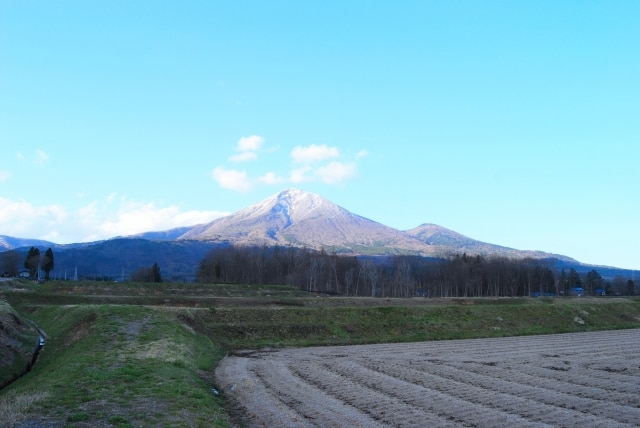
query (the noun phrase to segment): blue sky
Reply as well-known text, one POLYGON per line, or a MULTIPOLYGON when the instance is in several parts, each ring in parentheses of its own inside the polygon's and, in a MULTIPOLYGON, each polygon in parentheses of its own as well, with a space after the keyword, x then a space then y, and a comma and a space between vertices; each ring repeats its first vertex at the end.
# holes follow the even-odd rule
POLYGON ((317 193, 353 212, 398 229, 407 229, 432 222, 479 240, 520 249, 539 250, 567 255, 586 263, 640 269, 640 54, 640 1, 184 1, 0 1, 0 235, 46 239, 60 243, 87 241, 207 222, 291 187, 317 193))

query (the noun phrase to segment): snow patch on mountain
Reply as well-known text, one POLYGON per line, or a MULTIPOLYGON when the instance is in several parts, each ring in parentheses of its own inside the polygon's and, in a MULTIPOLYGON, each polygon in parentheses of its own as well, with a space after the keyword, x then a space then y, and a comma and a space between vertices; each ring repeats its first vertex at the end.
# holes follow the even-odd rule
POLYGON ((221 240, 243 244, 261 244, 302 245, 318 249, 325 248, 340 252, 365 252, 370 250, 384 254, 395 253, 432 254, 430 246, 402 232, 352 213, 318 195, 297 189, 288 189, 226 217, 215 220, 204 227, 195 229, 181 237, 182 239, 221 240))

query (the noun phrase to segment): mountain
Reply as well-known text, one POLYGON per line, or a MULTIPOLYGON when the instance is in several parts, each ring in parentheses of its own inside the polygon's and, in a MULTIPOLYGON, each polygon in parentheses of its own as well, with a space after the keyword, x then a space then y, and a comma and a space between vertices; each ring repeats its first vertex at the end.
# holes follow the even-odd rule
POLYGON ((57 245, 52 242, 36 239, 18 238, 5 235, 0 235, 0 251, 10 250, 21 247, 51 247, 57 245))
POLYGON ((250 245, 288 245, 346 253, 383 255, 388 254, 412 254, 430 256, 436 255, 436 248, 408 234, 352 213, 320 196, 297 189, 287 189, 260 202, 240 210, 230 215, 193 228, 178 239, 186 239, 225 242, 250 245))
POLYGON ((195 227, 200 226, 198 225, 194 226, 181 227, 172 229, 164 231, 158 231, 146 232, 132 236, 135 238, 138 238, 150 240, 163 241, 172 241, 177 239, 195 227))
POLYGON ((527 258, 540 259, 553 258, 565 261, 575 262, 575 260, 563 255, 553 254, 540 251, 520 250, 483 242, 473 239, 451 230, 435 224, 426 223, 405 232, 429 245, 436 247, 439 254, 465 253, 470 254, 476 254, 505 257, 510 258, 527 258))
POLYGON ((518 250, 475 240, 440 226, 426 223, 408 231, 400 231, 355 214, 315 194, 296 189, 288 189, 230 215, 193 228, 178 238, 252 245, 289 245, 336 252, 369 255, 409 254, 435 257, 466 253, 517 258, 556 258, 574 262, 568 257, 537 251, 518 250))
POLYGON ((345 254, 368 255, 418 255, 430 257, 446 257, 456 254, 499 256, 517 259, 528 258, 545 259, 559 270, 573 268, 582 273, 595 268, 600 272, 607 268, 607 276, 631 273, 616 268, 584 265, 569 257, 538 251, 519 250, 478 241, 438 225, 426 223, 406 231, 400 231, 355 214, 317 195, 296 189, 287 189, 262 201, 207 224, 161 231, 143 233, 138 235, 101 241, 60 245, 48 241, 0 236, 0 251, 15 249, 25 254, 32 245, 43 251, 50 247, 54 250, 56 271, 65 273, 68 278, 77 269, 80 275, 118 278, 144 266, 148 267, 157 262, 164 278, 176 280, 192 280, 200 262, 212 248, 233 244, 246 245, 274 245, 302 247, 345 254))
POLYGON ((200 262, 210 250, 222 244, 200 241, 156 241, 138 238, 115 238, 79 247, 54 249, 55 267, 55 277, 72 279, 76 271, 80 277, 108 278, 119 279, 127 276, 141 267, 150 267, 156 262, 160 268, 162 277, 172 281, 187 282, 195 280, 195 276, 200 262))
MULTIPOLYGON (((288 189, 229 215, 215 220, 207 224, 172 229, 164 231, 153 231, 127 237, 118 237, 103 241, 68 244, 61 245, 42 240, 18 238, 0 235, 0 251, 33 246, 43 248, 52 247, 56 252, 75 250, 79 251, 91 247, 90 251, 95 252, 97 244, 114 240, 139 239, 157 242, 183 242, 182 247, 187 245, 184 241, 207 242, 211 244, 270 245, 295 246, 346 254, 377 255, 407 254, 434 257, 444 257, 461 253, 518 258, 532 257, 537 259, 550 258, 572 262, 576 261, 568 257, 537 251, 518 250, 475 240, 440 226, 427 223, 406 231, 401 231, 352 213, 345 209, 318 195, 297 189, 288 189)), ((125 243, 115 244, 111 243, 106 245, 119 245, 124 250, 125 243)))

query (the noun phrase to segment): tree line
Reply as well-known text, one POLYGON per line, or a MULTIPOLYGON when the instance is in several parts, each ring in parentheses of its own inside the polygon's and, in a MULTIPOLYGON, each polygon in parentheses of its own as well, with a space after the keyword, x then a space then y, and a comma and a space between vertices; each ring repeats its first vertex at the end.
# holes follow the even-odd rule
MULTIPOLYGON (((17 277, 21 273, 20 268, 21 264, 28 273, 28 279, 48 281, 55 265, 53 252, 50 247, 42 254, 40 249, 36 247, 31 247, 24 256, 18 250, 10 250, 0 253, 0 276, 9 277, 17 277)), ((136 282, 154 282, 159 283, 163 281, 158 264, 155 263, 151 266, 142 266, 130 274, 129 280, 136 282)), ((114 277, 99 275, 85 275, 82 279, 102 281, 113 281, 114 277)))
MULTIPOLYGON (((28 272, 30 279, 38 279, 49 280, 50 273, 54 268, 54 257, 52 249, 48 248, 42 255, 40 250, 35 247, 31 247, 28 251, 24 259, 23 266, 28 272), (40 277, 40 272, 44 272, 44 278, 40 277)), ((3 276, 10 277, 17 277, 19 274, 19 268, 21 256, 16 250, 10 250, 0 254, 0 271, 3 276)))
POLYGON ((439 259, 416 256, 356 257, 302 248, 275 246, 230 246, 212 249, 200 262, 197 274, 197 282, 216 283, 278 284, 291 285, 307 291, 352 296, 391 297, 500 297, 586 294, 635 294, 635 283, 630 279, 616 278, 612 281, 605 280, 595 269, 582 276, 573 268, 557 272, 548 261, 533 259, 510 259, 502 257, 486 257, 463 254, 444 259, 439 259))

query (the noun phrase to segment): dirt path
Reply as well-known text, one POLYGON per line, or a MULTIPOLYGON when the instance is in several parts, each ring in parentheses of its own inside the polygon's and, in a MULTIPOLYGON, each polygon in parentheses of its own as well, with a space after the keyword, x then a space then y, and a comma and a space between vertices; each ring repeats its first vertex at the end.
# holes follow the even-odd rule
POLYGON ((640 427, 640 329, 629 330, 506 338, 338 347, 326 347, 255 352, 225 358, 216 371, 217 383, 237 404, 244 415, 243 422, 252 427, 384 427, 443 426, 520 427, 573 426, 640 427))

